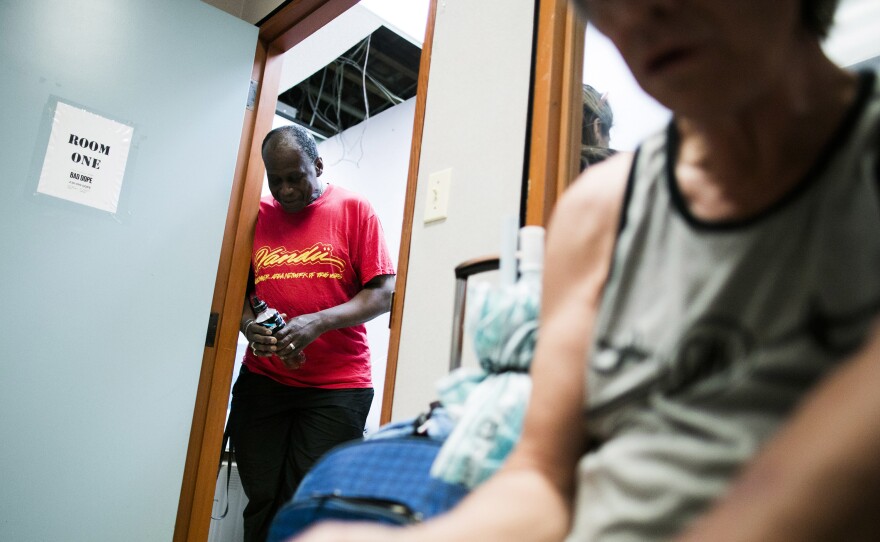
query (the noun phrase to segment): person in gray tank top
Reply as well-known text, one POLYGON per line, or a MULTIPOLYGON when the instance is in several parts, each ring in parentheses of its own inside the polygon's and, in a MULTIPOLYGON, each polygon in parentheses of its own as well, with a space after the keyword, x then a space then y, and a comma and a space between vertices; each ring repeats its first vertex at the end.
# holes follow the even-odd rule
POLYGON ((618 155, 588 169, 558 203, 548 229, 540 334, 532 367, 533 390, 521 440, 503 468, 448 515, 412 528, 394 530, 371 526, 320 526, 303 540, 541 541, 628 542, 660 541, 880 541, 880 335, 876 324, 880 303, 880 86, 873 74, 853 74, 836 67, 819 48, 838 2, 827 0, 579 0, 590 21, 615 43, 641 86, 674 113, 669 129, 646 140, 634 156, 618 155))

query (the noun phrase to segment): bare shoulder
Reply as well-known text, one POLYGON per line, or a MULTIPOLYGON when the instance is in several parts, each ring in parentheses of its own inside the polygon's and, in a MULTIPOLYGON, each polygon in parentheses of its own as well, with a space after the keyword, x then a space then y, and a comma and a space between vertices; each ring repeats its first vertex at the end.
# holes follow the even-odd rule
POLYGON ((583 427, 583 409, 586 357, 613 251, 620 211, 632 156, 616 155, 610 159, 590 167, 566 192, 557 204, 548 228, 541 305, 541 328, 531 372, 533 387, 523 433, 517 453, 508 464, 531 466, 544 474, 563 495, 570 495, 573 490, 575 465, 584 451, 585 435, 576 429, 583 427))
POLYGON ((583 242, 609 235, 613 236, 619 222, 627 181, 632 165, 633 153, 619 153, 614 156, 587 169, 566 191, 556 206, 548 230, 548 240, 555 238, 566 244, 583 242))

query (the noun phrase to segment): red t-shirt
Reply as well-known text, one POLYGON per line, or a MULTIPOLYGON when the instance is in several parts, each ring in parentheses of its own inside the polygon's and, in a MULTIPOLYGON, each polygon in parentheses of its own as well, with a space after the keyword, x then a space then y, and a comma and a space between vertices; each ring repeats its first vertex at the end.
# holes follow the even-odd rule
MULTIPOLYGON (((270 195, 262 199, 255 229, 252 262, 255 278, 255 294, 290 319, 298 315, 316 312, 349 301, 375 276, 396 274, 385 242, 381 225, 372 207, 364 197, 329 184, 321 197, 300 212, 287 214, 270 195)), ((290 386, 329 388, 364 388, 372 386, 370 356, 365 325, 361 325, 325 332, 303 350, 307 360, 301 368, 291 372, 278 357, 258 358, 248 349, 242 362, 248 369, 290 386)))

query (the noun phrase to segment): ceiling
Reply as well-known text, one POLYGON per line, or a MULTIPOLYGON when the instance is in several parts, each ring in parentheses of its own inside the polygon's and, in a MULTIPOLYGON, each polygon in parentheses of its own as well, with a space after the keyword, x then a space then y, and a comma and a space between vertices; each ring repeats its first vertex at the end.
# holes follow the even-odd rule
POLYGON ((340 55, 303 79, 291 85, 279 95, 278 115, 310 128, 318 138, 327 138, 358 124, 367 118, 415 96, 417 85, 420 48, 396 33, 390 27, 382 25, 355 43, 340 55))
MULTIPOLYGON (((419 41, 389 23, 373 11, 360 5, 356 5, 284 54, 277 115, 309 128, 318 140, 324 140, 414 96, 416 92, 421 49, 419 41)), ((283 4, 284 0, 202 0, 258 26, 259 22, 283 4)))

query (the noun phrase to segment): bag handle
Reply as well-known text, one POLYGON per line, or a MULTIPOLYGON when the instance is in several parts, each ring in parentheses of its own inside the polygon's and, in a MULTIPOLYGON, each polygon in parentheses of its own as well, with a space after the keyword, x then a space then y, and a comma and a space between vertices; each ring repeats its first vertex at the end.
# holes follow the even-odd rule
POLYGON ((229 454, 227 463, 226 486, 226 499, 224 511, 219 517, 211 516, 212 520, 222 520, 227 516, 229 508, 229 489, 231 477, 231 467, 234 455, 234 449, 230 438, 228 425, 224 431, 224 432, 219 463, 218 466, 218 479, 222 470, 223 456, 229 443, 229 454))

